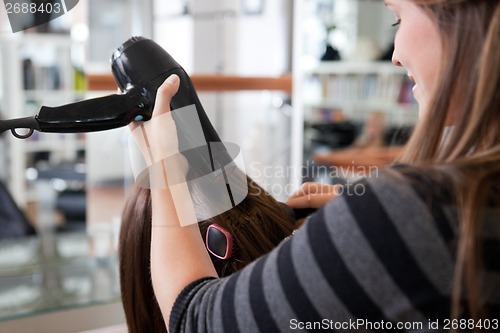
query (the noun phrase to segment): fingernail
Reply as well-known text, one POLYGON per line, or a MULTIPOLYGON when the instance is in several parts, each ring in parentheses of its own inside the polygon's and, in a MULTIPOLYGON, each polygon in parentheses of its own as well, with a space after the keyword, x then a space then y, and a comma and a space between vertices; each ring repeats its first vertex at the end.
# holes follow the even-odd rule
POLYGON ((176 84, 178 82, 179 78, 176 74, 173 74, 169 76, 166 80, 167 83, 172 84, 176 84))

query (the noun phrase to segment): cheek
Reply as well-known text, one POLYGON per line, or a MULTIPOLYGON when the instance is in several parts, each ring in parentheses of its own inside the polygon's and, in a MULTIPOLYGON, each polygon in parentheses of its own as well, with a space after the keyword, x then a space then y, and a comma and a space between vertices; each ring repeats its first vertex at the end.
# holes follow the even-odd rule
POLYGON ((437 80, 438 74, 441 68, 442 54, 442 46, 438 29, 433 24, 426 16, 425 19, 421 20, 419 26, 415 27, 418 32, 416 32, 414 37, 413 55, 416 68, 415 69, 415 76, 421 81, 417 83, 424 88, 425 86, 426 93, 430 93, 435 87, 437 80))
POLYGON ((425 62, 427 63, 426 70, 426 80, 428 81, 429 87, 434 87, 437 80, 438 74, 441 70, 442 54, 442 47, 440 42, 437 38, 434 40, 429 41, 430 46, 427 47, 428 51, 425 62))
POLYGON ((439 52, 435 52, 435 48, 427 46, 422 52, 415 51, 414 55, 418 60, 414 61, 412 69, 412 75, 414 75, 417 86, 416 90, 414 91, 416 99, 422 102, 429 100, 437 87, 438 81, 438 77, 441 65, 441 56, 439 52))

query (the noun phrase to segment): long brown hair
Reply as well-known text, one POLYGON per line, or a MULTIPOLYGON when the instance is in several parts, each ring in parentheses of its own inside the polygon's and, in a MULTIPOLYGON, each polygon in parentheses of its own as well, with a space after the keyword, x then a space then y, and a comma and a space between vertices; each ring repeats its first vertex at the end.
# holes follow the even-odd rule
POLYGON ((424 8, 434 19, 440 31, 444 52, 438 87, 429 106, 416 128, 400 161, 429 174, 453 186, 452 190, 458 207, 459 225, 457 256, 453 292, 452 316, 456 318, 462 316, 460 300, 465 295, 470 318, 476 319, 484 316, 487 310, 482 299, 478 272, 481 267, 481 250, 480 232, 484 211, 499 185, 500 177, 500 94, 500 1, 484 0, 412 0, 424 8), (453 128, 443 141, 443 134, 451 119, 453 128))
MULTIPOLYGON (((150 269, 151 219, 152 215, 150 190, 134 186, 130 192, 122 214, 122 224, 119 241, 119 263, 122 300, 129 332, 167 332, 166 327, 152 287, 150 269)), ((259 257, 273 249, 276 245, 293 232, 294 226, 294 220, 282 206, 260 186, 248 177, 247 179, 248 195, 241 203, 232 209, 210 219, 199 223, 200 231, 203 236, 210 224, 216 223, 231 233, 235 247, 233 256, 227 260, 223 260, 212 257, 215 268, 220 276, 225 276, 237 271, 259 257)))

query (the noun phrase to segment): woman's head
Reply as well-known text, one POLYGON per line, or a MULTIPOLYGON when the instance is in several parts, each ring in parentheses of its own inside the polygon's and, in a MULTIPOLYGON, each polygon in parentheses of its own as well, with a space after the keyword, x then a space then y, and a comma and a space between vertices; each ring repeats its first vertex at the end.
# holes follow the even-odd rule
POLYGON ((386 4, 395 14, 400 26, 395 38, 394 62, 406 68, 416 83, 415 95, 419 105, 421 119, 410 142, 403 160, 407 162, 446 160, 461 158, 475 150, 491 148, 498 144, 497 130, 499 125, 500 117, 498 110, 500 83, 500 44, 500 2, 493 0, 385 0, 386 4), (441 142, 444 128, 452 124, 455 129, 448 145, 442 147, 441 142))
MULTIPOLYGON (((130 332, 162 332, 166 331, 158 305, 155 298, 150 278, 151 216, 152 218, 150 191, 136 186, 130 191, 122 216, 122 223, 119 244, 120 279, 122 295, 122 299, 128 326, 130 332)), ((248 195, 241 203, 232 209, 210 219, 199 223, 200 232, 205 236, 208 226, 212 224, 217 224, 229 232, 232 236, 234 245, 232 256, 227 259, 219 259, 212 255, 215 269, 221 277, 237 271, 259 257, 275 248, 281 241, 292 233, 294 229, 294 220, 283 207, 263 189, 250 179, 248 179, 248 195)))
POLYGON ((437 23, 421 7, 410 1, 387 0, 386 5, 395 15, 395 25, 398 29, 395 38, 393 55, 392 60, 395 65, 404 67, 408 71, 408 76, 415 84, 413 88, 414 95, 419 104, 421 110, 425 109, 425 106, 431 96, 437 84, 437 75, 441 67, 443 46, 437 23))
POLYGON ((131 191, 122 215, 122 225, 119 238, 119 264, 121 295, 127 321, 127 325, 130 332, 167 332, 151 283, 149 259, 150 255, 151 231, 151 222, 152 215, 150 195, 149 191, 135 186, 131 191))
POLYGON ((428 34, 428 44, 417 41, 427 55, 419 57, 416 48, 413 55, 408 53, 413 47, 411 37, 420 34, 406 30, 405 17, 401 17, 401 29, 396 38, 397 44, 393 59, 410 70, 418 85, 417 96, 421 117, 400 161, 407 163, 451 187, 455 199, 459 219, 458 230, 457 261, 455 273, 452 314, 455 318, 461 316, 461 299, 467 299, 468 316, 476 319, 482 317, 486 311, 479 278, 482 264, 481 239, 483 215, 500 187, 500 102, 500 0, 385 0, 388 4, 393 3, 424 16, 426 20, 412 25, 414 29, 424 27, 428 34), (433 69, 435 76, 424 75, 426 65, 433 69), (445 127, 452 128, 444 139, 445 127), (420 88, 423 81, 426 85, 425 91, 420 88), (436 51, 440 56, 436 60, 436 51), (418 78, 414 71, 419 71, 418 78))

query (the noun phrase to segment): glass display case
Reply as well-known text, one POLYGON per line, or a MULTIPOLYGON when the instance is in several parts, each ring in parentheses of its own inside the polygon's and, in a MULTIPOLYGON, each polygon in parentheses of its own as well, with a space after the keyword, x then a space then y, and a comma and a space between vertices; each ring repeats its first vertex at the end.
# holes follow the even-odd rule
POLYGON ((91 237, 85 233, 66 233, 64 234, 46 234, 42 237, 27 237, 23 239, 17 239, 1 240, 0 245, 0 322, 72 308, 119 301, 120 296, 118 278, 116 254, 110 253, 104 256, 92 256, 92 247, 103 246, 98 241, 104 241, 97 236, 91 237))

